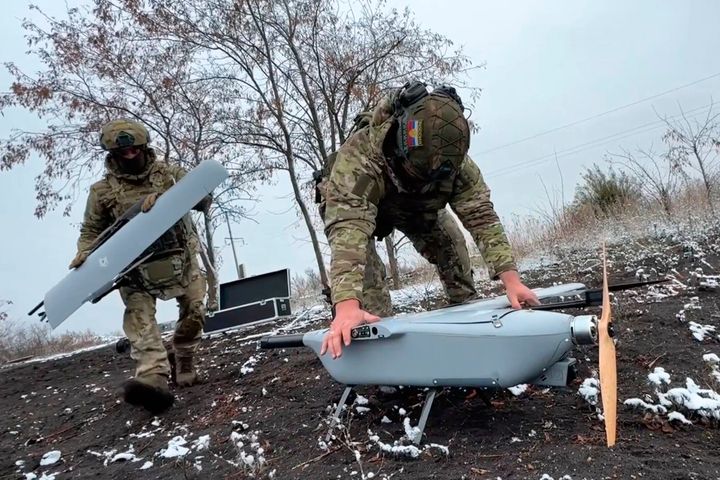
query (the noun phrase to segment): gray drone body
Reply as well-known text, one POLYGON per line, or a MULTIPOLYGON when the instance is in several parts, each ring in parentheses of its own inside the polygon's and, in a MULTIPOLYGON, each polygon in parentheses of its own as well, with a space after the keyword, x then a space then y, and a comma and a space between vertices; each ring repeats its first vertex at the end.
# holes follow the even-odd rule
POLYGON ((146 249, 227 178, 228 172, 220 163, 210 160, 206 160, 189 172, 167 191, 160 195, 152 209, 145 213, 135 212, 131 215, 126 216, 127 223, 123 224, 92 252, 80 267, 70 272, 57 284, 45 294, 44 301, 33 310, 30 315, 44 305, 45 311, 41 314, 54 329, 58 326, 87 301, 97 301, 115 287, 120 279, 142 261, 140 257, 146 249))
MULTIPOLYGON (((584 284, 572 283, 534 290, 539 300, 558 299, 554 301, 545 301, 531 309, 512 309, 506 296, 469 302, 432 311, 386 318, 378 322, 359 326, 351 330, 352 343, 343 347, 341 356, 334 360, 330 354, 320 355, 321 346, 328 329, 317 330, 302 334, 265 336, 260 343, 261 348, 282 348, 306 346, 313 349, 332 378, 346 385, 332 417, 325 441, 333 439, 335 426, 339 420, 353 387, 363 385, 399 385, 425 388, 427 392, 417 427, 420 433, 411 440, 419 445, 435 396, 444 387, 506 388, 522 384, 549 386, 566 386, 572 378, 571 369, 576 362, 570 355, 574 345, 597 344, 599 334, 597 317, 590 315, 575 316, 554 311, 601 305, 608 301, 608 292, 665 282, 665 279, 608 285, 605 278, 603 288, 587 289, 584 284)), ((606 327, 608 338, 614 336, 611 322, 606 327)))
MULTIPOLYGON (((299 346, 299 340, 317 354, 324 367, 337 382, 347 385, 398 385, 424 387, 508 387, 525 383, 554 386, 566 386, 569 369, 576 361, 568 356, 574 345, 592 343, 597 340, 597 319, 591 315, 575 316, 551 311, 510 309, 506 296, 477 301, 432 311, 391 317, 353 329, 351 345, 343 348, 341 357, 334 359, 328 354, 320 355, 321 343, 328 329, 312 331, 299 336, 265 337, 263 347, 299 346)), ((585 289, 584 285, 575 283, 535 290, 540 299, 572 294, 585 289)))

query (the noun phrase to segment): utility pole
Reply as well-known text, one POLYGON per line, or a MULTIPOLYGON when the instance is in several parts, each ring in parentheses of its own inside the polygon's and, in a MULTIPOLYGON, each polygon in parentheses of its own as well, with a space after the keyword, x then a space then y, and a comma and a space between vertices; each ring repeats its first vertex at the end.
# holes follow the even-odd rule
POLYGON ((239 264, 235 248, 235 241, 232 232, 229 217, 226 210, 224 213, 226 220, 229 234, 230 238, 230 242, 232 249, 236 270, 239 279, 244 278, 244 268, 239 264))

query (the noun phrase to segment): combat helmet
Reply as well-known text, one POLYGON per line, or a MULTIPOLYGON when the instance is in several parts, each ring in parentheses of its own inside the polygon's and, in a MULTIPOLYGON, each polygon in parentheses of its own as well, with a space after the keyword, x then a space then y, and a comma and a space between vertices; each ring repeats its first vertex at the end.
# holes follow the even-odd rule
POLYGON ((150 135, 147 129, 140 123, 133 120, 125 119, 119 119, 108 122, 101 128, 100 145, 104 150, 109 151, 116 149, 133 146, 143 146, 148 144, 150 140, 150 135))
POLYGON ((395 169, 400 166, 414 182, 427 184, 443 180, 458 171, 469 149, 470 133, 468 122, 463 113, 464 108, 460 98, 453 87, 445 86, 439 87, 429 92, 425 84, 417 81, 408 83, 398 92, 394 102, 394 114, 398 122, 395 151, 395 169))

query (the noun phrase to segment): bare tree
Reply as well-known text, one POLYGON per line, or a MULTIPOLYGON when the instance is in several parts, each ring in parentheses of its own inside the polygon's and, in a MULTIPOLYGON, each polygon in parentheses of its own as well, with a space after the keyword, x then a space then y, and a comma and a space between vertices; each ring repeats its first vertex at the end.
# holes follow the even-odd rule
POLYGON ((411 243, 409 239, 405 235, 400 232, 400 236, 396 236, 397 230, 393 230, 384 240, 385 248, 388 258, 388 264, 391 278, 393 285, 393 289, 398 289, 402 287, 402 283, 400 277, 400 268, 399 261, 401 250, 407 245, 411 243))
POLYGON ((409 13, 386 9, 383 1, 353 3, 329 0, 190 0, 183 2, 157 1, 152 4, 151 11, 138 9, 134 0, 116 0, 119 7, 155 24, 155 28, 180 42, 206 51, 212 60, 207 66, 206 77, 225 80, 227 90, 235 96, 237 103, 221 122, 227 142, 255 148, 258 155, 278 170, 287 172, 299 213, 310 235, 322 282, 327 285, 327 276, 322 253, 307 202, 307 195, 313 172, 320 170, 327 156, 345 140, 356 113, 369 107, 389 88, 401 85, 407 78, 418 77, 437 83, 456 77, 469 66, 469 61, 444 37, 420 28, 409 13))
POLYGON ((644 195, 658 203, 666 215, 670 215, 672 211, 672 199, 678 188, 682 171, 668 154, 657 154, 651 146, 648 150, 639 149, 635 154, 625 150, 620 153, 609 153, 607 157, 611 164, 619 165, 629 170, 636 179, 644 195))
POLYGON ((216 119, 228 103, 222 82, 203 78, 197 51, 187 44, 168 41, 147 22, 139 22, 125 11, 114 8, 110 2, 97 0, 93 8, 69 9, 65 20, 52 19, 36 7, 31 7, 38 18, 24 21, 30 53, 44 65, 44 70, 32 76, 23 72, 13 63, 5 64, 15 80, 9 92, 0 95, 0 112, 15 107, 28 110, 47 122, 47 129, 39 132, 15 129, 9 138, 0 140, 0 170, 10 169, 25 162, 34 153, 45 160, 45 169, 36 179, 37 204, 35 214, 39 218, 63 202, 68 215, 78 188, 101 172, 104 155, 98 147, 99 128, 108 120, 119 117, 132 118, 145 124, 151 131, 152 145, 158 146, 160 158, 190 169, 208 157, 219 160, 231 171, 232 179, 216 197, 213 208, 204 214, 200 230, 204 232, 204 247, 201 251, 210 286, 209 305, 216 303, 217 283, 213 245, 213 232, 220 207, 238 217, 246 214, 239 201, 248 199, 252 180, 266 178, 269 173, 256 163, 243 158, 243 150, 239 145, 227 144, 215 129, 216 119))
POLYGON ((394 236, 394 232, 392 232, 384 239, 386 251, 388 256, 388 261, 390 273, 390 276, 392 280, 393 288, 397 290, 400 288, 400 281, 397 254, 393 238, 394 236))
MULTIPOLYGON (((161 141, 164 158, 190 167, 209 155, 222 160, 234 173, 232 187, 216 204, 222 211, 240 212, 236 200, 243 197, 247 186, 242 179, 266 179, 270 171, 279 170, 288 173, 298 211, 308 229, 323 284, 328 284, 322 252, 307 203, 312 173, 319 170, 329 154, 345 141, 356 113, 370 107, 388 90, 416 77, 435 84, 451 81, 462 87, 459 77, 473 65, 447 38, 419 27, 408 11, 389 10, 382 0, 351 3, 340 0, 189 0, 185 2, 120 0, 93 0, 93 8, 68 10, 68 20, 59 21, 42 15, 43 23, 26 21, 30 49, 47 67, 35 78, 8 64, 16 80, 11 92, 0 97, 0 110, 16 106, 32 111, 50 123, 47 132, 17 132, 0 144, 0 168, 7 169, 24 162, 33 151, 45 159, 46 169, 37 181, 38 215, 72 198, 73 188, 99 168, 93 138, 103 122, 120 114, 145 122, 161 141)), ((470 88, 469 105, 480 90, 470 88)), ((206 217, 205 226, 212 227, 212 220, 206 217)), ((206 256, 212 261, 211 248, 206 256)))
POLYGON ((665 116, 661 117, 667 126, 667 130, 663 136, 663 140, 668 146, 668 158, 682 168, 688 167, 698 173, 704 187, 707 203, 712 213, 714 211, 713 200, 718 170, 718 164, 720 141, 720 113, 713 113, 713 103, 704 117, 700 119, 691 119, 680 106, 680 116, 669 118, 665 116))
POLYGON ((13 305, 11 301, 5 300, 0 299, 0 323, 8 318, 8 313, 7 313, 6 309, 9 305, 13 305))

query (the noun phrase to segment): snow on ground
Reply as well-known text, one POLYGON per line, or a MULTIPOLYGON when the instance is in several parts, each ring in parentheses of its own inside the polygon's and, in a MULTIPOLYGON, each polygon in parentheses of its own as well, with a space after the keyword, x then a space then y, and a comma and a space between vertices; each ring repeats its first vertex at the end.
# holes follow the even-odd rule
POLYGON ((167 448, 162 449, 155 455, 165 458, 171 458, 182 457, 186 455, 190 450, 190 449, 184 446, 188 443, 183 436, 177 436, 168 441, 167 448))
POLYGON ((264 454, 264 449, 260 444, 259 435, 263 432, 257 431, 247 434, 240 433, 233 431, 230 436, 230 440, 235 447, 238 455, 237 460, 235 464, 243 469, 247 473, 252 476, 261 472, 266 464, 266 460, 264 454))
POLYGON ((682 310, 679 311, 676 317, 680 322, 685 323, 686 319, 687 312, 691 310, 701 310, 702 308, 699 301, 699 297, 692 297, 689 303, 685 304, 682 310))
MULTIPOLYGON (((239 340, 244 340, 253 341, 264 336, 269 335, 287 333, 302 329, 321 320, 330 318, 330 307, 326 304, 318 304, 302 310, 296 315, 292 317, 273 320, 266 324, 242 326, 241 324, 237 329, 219 333, 208 334, 203 338, 215 338, 228 335, 238 335, 248 330, 258 329, 266 325, 274 325, 273 329, 250 335, 244 337, 239 340)), ((117 341, 123 337, 104 336, 101 343, 97 345, 82 348, 69 352, 50 355, 42 357, 37 357, 13 364, 16 365, 39 362, 43 363, 73 356, 82 353, 100 349, 110 346, 114 346, 117 341)), ((164 337, 172 335, 172 332, 164 335, 164 337)))
MULTIPOLYGON (((152 469, 156 463, 160 466, 169 459, 189 458, 195 469, 201 472, 203 455, 213 455, 210 444, 228 442, 227 438, 213 438, 204 432, 182 432, 181 426, 161 426, 159 421, 155 420, 125 438, 129 442, 151 436, 168 437, 167 445, 155 452, 144 452, 144 458, 139 457, 132 443, 101 448, 88 452, 105 465, 114 462, 130 462, 138 470, 152 469)), ((690 377, 678 387, 670 388, 672 377, 661 367, 657 367, 647 376, 655 396, 627 399, 623 404, 663 417, 676 424, 692 425, 700 419, 720 420, 720 395, 714 390, 701 387, 690 377)), ((419 429, 406 414, 408 409, 398 405, 397 411, 403 418, 402 422, 404 433, 400 438, 387 438, 386 432, 367 430, 367 438, 354 441, 367 446, 367 450, 400 457, 416 458, 428 450, 448 456, 450 452, 448 446, 432 443, 415 445, 412 440, 421 440, 419 429)), ((228 352, 239 345, 251 345, 264 335, 296 331, 329 318, 328 305, 318 304, 300 312, 296 317, 273 322, 267 325, 242 328, 228 334, 228 352)), ((267 464, 260 431, 247 432, 247 424, 233 421, 233 425, 242 427, 243 432, 233 431, 229 439, 234 448, 233 460, 223 459, 252 475, 264 470, 267 464)), ((442 286, 436 281, 392 292, 393 301, 398 307, 419 308, 418 304, 429 297, 442 295, 442 286)), ((643 303, 678 295, 688 287, 677 280, 672 284, 653 287, 647 298, 631 297, 643 303)), ((592 406, 598 408, 599 386, 598 378, 586 378, 577 392, 592 406)), ((720 359, 715 353, 707 353, 702 356, 716 385, 720 385, 720 359)), ((690 321, 688 325, 692 333, 698 341, 706 340, 714 334, 716 327, 690 321)), ((237 359, 243 375, 252 374, 263 352, 254 352, 249 358, 245 356, 237 359)), ((715 288, 719 277, 704 275, 700 269, 694 277, 698 286, 708 289, 715 288)), ((682 310, 683 317, 703 311, 698 297, 692 297, 682 310)), ((42 458, 41 465, 51 467, 62 459, 61 451, 49 451, 42 458)), ((354 408, 346 412, 351 415, 368 412, 367 398, 357 395, 354 408)), ((47 361, 112 345, 112 341, 104 344, 33 361, 47 361)), ((639 278, 647 278, 657 274, 649 269, 633 268, 633 274, 639 278)), ((362 460, 357 449, 356 460, 362 473, 357 478, 373 478, 375 473, 361 469, 362 460)), ((42 393, 51 395, 59 391, 49 386, 46 392, 33 392, 23 395, 25 402, 42 393)), ((334 442, 352 442, 343 436, 344 425, 340 425, 335 431, 334 442)), ((24 474, 26 478, 54 478, 58 474, 46 472, 39 477, 34 473, 24 474)), ((540 480, 571 480, 569 474, 555 478, 543 473, 540 480)), ((527 386, 519 385, 509 389, 515 395, 521 395, 527 386)), ((89 382, 86 386, 89 392, 97 391, 95 384, 89 382)), ((703 257, 696 248, 691 254, 703 257)), ((587 268, 596 268, 595 264, 590 262, 587 268)), ((392 422, 384 416, 382 423, 392 422)), ((20 463, 16 465, 21 471, 24 465, 20 463)), ((270 478, 272 472, 266 472, 270 478)))
POLYGON ((578 390, 578 394, 585 399, 585 400, 595 411, 599 420, 603 420, 603 416, 601 406, 599 401, 600 389, 600 382, 596 375, 589 378, 584 379, 578 390))
MULTIPOLYGON (((88 450, 88 454, 95 457, 104 466, 117 462, 126 462, 137 465, 138 470, 151 470, 157 465, 163 465, 167 460, 187 458, 197 471, 201 471, 205 452, 211 452, 211 435, 203 432, 190 432, 185 425, 163 425, 158 417, 127 435, 126 440, 131 443, 88 450), (142 456, 137 455, 133 442, 164 435, 169 436, 166 445, 155 452, 145 452, 142 456)), ((303 329, 330 317, 328 305, 319 304, 303 310, 293 317, 276 320, 263 325, 241 326, 236 330, 208 336, 217 337, 215 341, 229 343, 226 351, 237 350, 237 345, 257 345, 257 339, 266 335, 287 333, 303 329)), ((261 472, 270 478, 274 477, 274 472, 265 472, 264 447, 260 446, 259 431, 247 434, 233 431, 229 439, 235 447, 236 456, 233 460, 222 459, 240 468, 249 476, 261 472)), ((69 352, 30 360, 23 363, 51 361, 114 345, 118 338, 107 339, 106 343, 69 352)), ((241 375, 251 374, 266 352, 257 351, 248 357, 237 357, 241 375)), ((21 395, 21 401, 30 402, 36 398, 68 393, 60 388, 48 387, 40 392, 32 391, 21 395)), ((54 480, 58 474, 47 472, 22 473, 26 465, 22 460, 17 462, 17 473, 28 479, 41 480, 54 480)), ((40 461, 40 466, 50 468, 59 462, 63 463, 61 451, 54 450, 46 453, 40 461)), ((85 387, 90 394, 96 394, 106 389, 89 382, 85 387)), ((216 359, 207 357, 208 368, 217 367, 216 359)), ((246 429, 248 424, 233 421, 233 425, 246 429)), ((66 408, 62 414, 70 415, 74 409, 66 408)), ((248 411, 253 407, 242 407, 241 411, 248 411)), ((92 423, 92 417, 87 423, 92 423)))
POLYGON ((55 463, 60 460, 61 456, 61 451, 56 450, 45 453, 40 461, 40 465, 43 466, 51 465, 55 463))
POLYGON ((700 342, 704 341, 708 337, 712 337, 714 332, 716 331, 716 327, 712 325, 703 325, 692 321, 687 324, 694 338, 700 342))
POLYGON ((526 390, 527 390, 528 386, 527 384, 521 384, 515 386, 508 389, 513 395, 518 396, 522 395, 526 390))
POLYGON ((594 406, 598 406, 598 400, 600 384, 597 378, 592 377, 584 379, 578 390, 578 394, 584 398, 589 405, 594 406))
MULTIPOLYGON (((650 412, 660 417, 667 414, 668 421, 676 420, 684 424, 692 424, 692 419, 704 419, 714 421, 720 421, 720 394, 711 389, 702 389, 692 378, 686 378, 684 387, 669 388, 671 377, 662 367, 656 367, 652 373, 648 374, 648 381, 654 388, 654 392, 658 403, 654 403, 652 397, 648 395, 645 399, 631 398, 624 401, 624 405, 646 412, 650 412)), ((709 354, 703 356, 703 360, 711 366, 711 378, 716 379, 718 355, 709 354)))
POLYGON ((419 311, 423 311, 422 305, 430 299, 442 296, 444 292, 442 285, 438 279, 433 279, 432 281, 424 282, 407 286, 398 290, 392 290, 390 293, 392 301, 394 307, 402 310, 419 311))
POLYGON ((380 452, 399 457, 418 458, 424 451, 436 450, 449 457, 449 449, 447 446, 434 443, 426 444, 419 447, 412 443, 412 437, 415 438, 419 435, 419 428, 410 426, 407 416, 404 423, 406 427, 406 435, 397 440, 393 440, 392 443, 387 443, 381 440, 380 436, 368 430, 368 438, 372 445, 377 447, 380 452))
MULTIPOLYGON (((367 442, 353 440, 348 434, 348 426, 352 421, 353 415, 357 414, 358 405, 368 405, 368 399, 359 394, 353 404, 355 408, 345 409, 347 418, 341 418, 334 424, 329 414, 320 425, 329 428, 333 424, 328 442, 324 436, 318 439, 318 447, 323 451, 328 452, 332 446, 337 444, 352 448, 364 445, 364 450, 368 452, 375 451, 384 454, 411 459, 417 459, 424 452, 436 451, 446 456, 450 454, 448 446, 435 443, 422 444, 422 433, 417 425, 413 425, 411 419, 407 414, 407 409, 399 405, 393 406, 400 416, 404 417, 402 422, 404 433, 400 438, 387 440, 381 439, 380 434, 367 429, 367 442)), ((356 460, 362 474, 360 478, 373 478, 368 474, 362 471, 362 459, 358 456, 360 452, 356 450, 356 460)), ((327 405, 326 410, 330 415, 335 409, 336 405, 327 405)), ((393 423, 388 418, 384 417, 381 423, 393 423)))
POLYGON ((664 368, 660 367, 656 367, 652 373, 648 374, 648 379, 650 383, 659 387, 664 384, 670 384, 670 374, 667 373, 664 368))

